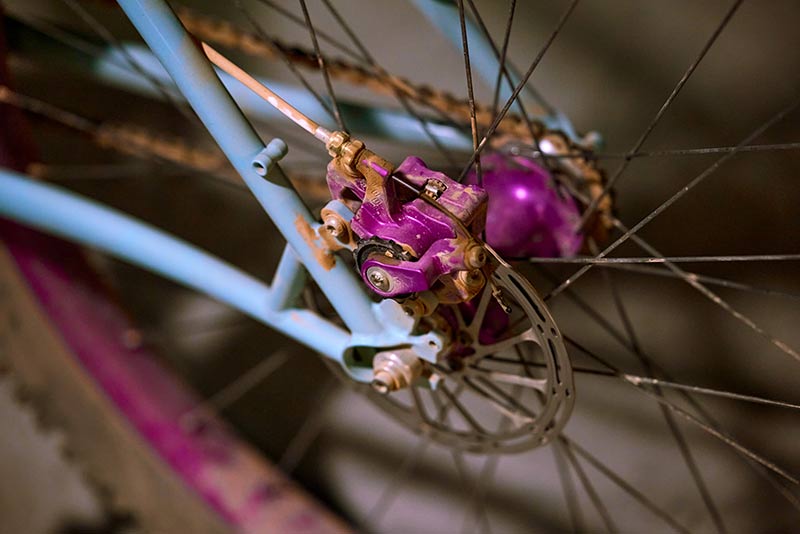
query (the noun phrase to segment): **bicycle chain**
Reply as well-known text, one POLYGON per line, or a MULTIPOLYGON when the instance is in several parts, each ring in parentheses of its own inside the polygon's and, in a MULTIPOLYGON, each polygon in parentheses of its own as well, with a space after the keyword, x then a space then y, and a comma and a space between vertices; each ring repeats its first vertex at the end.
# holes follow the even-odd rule
MULTIPOLYGON (((331 77, 384 94, 392 96, 399 94, 413 101, 468 124, 471 116, 469 102, 444 91, 425 85, 418 85, 404 78, 386 73, 369 70, 360 65, 334 58, 325 58, 326 68, 331 77)), ((260 35, 240 29, 230 22, 209 18, 186 7, 179 7, 176 12, 187 30, 198 38, 251 55, 277 61, 282 56, 295 65, 311 70, 319 70, 320 66, 315 52, 295 46, 288 46, 275 39, 266 42, 260 35)), ((531 128, 519 115, 508 113, 497 127, 495 135, 491 141, 493 146, 500 147, 510 141, 535 144, 546 137, 556 146, 556 153, 560 155, 586 151, 561 132, 547 129, 541 121, 531 120, 531 128)), ((593 199, 601 195, 606 182, 606 177, 589 156, 571 159, 583 182, 577 186, 584 188, 589 197, 593 199)), ((590 234, 601 242, 605 241, 608 231, 612 228, 613 198, 606 194, 598 205, 596 216, 588 226, 590 234)), ((476 103, 476 117, 479 127, 486 129, 493 123, 494 115, 487 106, 476 103)))
MULTIPOLYGON (((466 99, 461 99, 447 92, 424 85, 416 84, 404 78, 383 72, 378 72, 341 59, 325 57, 326 68, 331 77, 390 96, 400 95, 414 102, 428 107, 468 125, 470 120, 470 105, 466 99)), ((311 70, 320 70, 316 53, 296 46, 289 46, 276 39, 266 41, 257 34, 240 29, 230 22, 209 18, 185 7, 179 7, 177 11, 179 18, 189 32, 197 38, 248 54, 271 60, 278 60, 283 56, 297 66, 311 70)), ((508 113, 497 127, 497 132, 514 136, 518 140, 532 141, 531 132, 523 118, 516 114, 508 113)), ((476 117, 479 127, 486 129, 491 125, 494 115, 489 107, 476 102, 476 117)), ((540 121, 531 120, 534 136, 540 136, 546 129, 540 121)))
MULTIPOLYGON (((182 139, 155 134, 143 128, 126 124, 92 123, 92 131, 87 132, 98 145, 124 153, 139 156, 145 153, 148 157, 170 162, 233 182, 238 182, 221 152, 191 146, 182 139)), ((470 117, 470 106, 467 101, 425 85, 417 85, 406 79, 383 72, 376 72, 343 60, 327 58, 325 63, 332 77, 384 94, 398 94, 468 124, 470 117)), ((176 9, 187 30, 198 38, 270 60, 277 60, 282 55, 295 64, 308 69, 319 70, 319 64, 315 53, 301 48, 288 46, 276 40, 266 41, 256 34, 238 29, 230 22, 211 19, 183 6, 176 9)), ((546 138, 556 146, 558 155, 586 151, 559 131, 549 130, 539 121, 531 120, 532 129, 517 115, 508 113, 498 126, 491 142, 494 147, 500 147, 510 142, 534 144, 546 138)), ((570 158, 582 182, 576 185, 592 199, 600 195, 606 181, 604 174, 590 157, 570 158)), ((613 201, 607 194, 598 205, 597 214, 588 226, 589 233, 602 243, 612 225, 613 201)), ((0 87, 0 100, 38 113, 38 110, 18 101, 17 94, 4 87, 0 87)), ((490 126, 494 116, 486 106, 476 104, 476 117, 479 125, 484 128, 490 126)), ((299 187, 321 193, 323 188, 313 186, 313 178, 292 176, 293 180, 299 187)), ((31 171, 40 175, 41 166, 35 166, 31 171)), ((76 124, 64 123, 72 128, 76 124)))

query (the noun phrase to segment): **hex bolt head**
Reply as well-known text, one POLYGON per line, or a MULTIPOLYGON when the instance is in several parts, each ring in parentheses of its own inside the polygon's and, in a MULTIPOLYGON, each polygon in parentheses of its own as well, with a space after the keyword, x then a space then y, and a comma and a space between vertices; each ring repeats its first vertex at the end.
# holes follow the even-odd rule
POLYGON ((324 222, 326 228, 331 235, 335 237, 339 237, 344 233, 345 229, 344 223, 341 218, 334 215, 329 215, 324 222))
POLYGON ((468 248, 465 253, 465 262, 468 267, 472 269, 478 269, 482 267, 486 264, 487 258, 486 252, 482 246, 478 244, 475 244, 468 248))
POLYGON ((376 392, 383 394, 412 386, 416 379, 421 376, 423 369, 423 363, 412 349, 385 350, 376 354, 373 360, 373 378, 371 385, 376 392))
POLYGON ((372 266, 367 269, 366 275, 369 282, 374 288, 384 292, 389 291, 391 287, 391 278, 385 270, 376 266, 372 266))

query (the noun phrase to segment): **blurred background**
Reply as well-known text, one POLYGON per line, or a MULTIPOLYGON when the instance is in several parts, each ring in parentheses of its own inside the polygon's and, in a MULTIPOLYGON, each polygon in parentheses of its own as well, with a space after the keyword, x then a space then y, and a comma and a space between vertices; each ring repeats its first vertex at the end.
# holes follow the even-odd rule
MULTIPOLYGON (((385 532, 478 532, 476 497, 483 502, 494 532, 560 532, 572 528, 552 450, 548 447, 500 458, 492 479, 480 477, 487 458, 466 456, 472 482, 483 480, 479 496, 460 480, 449 452, 433 444, 399 480, 396 473, 420 440, 337 379, 313 353, 224 306, 121 262, 95 254, 92 259, 112 283, 149 342, 206 397, 224 389, 266 358, 286 357, 286 362, 226 408, 223 414, 249 439, 336 512, 365 530, 385 532), (390 504, 378 514, 373 507, 388 484, 395 488, 390 504)), ((722 19, 732 2, 582 0, 534 73, 532 83, 583 132, 601 132, 606 154, 629 151, 722 19)), ((59 126, 34 119, 34 131, 50 179, 160 226, 267 280, 276 266, 283 242, 253 198, 218 181, 99 148, 59 126)), ((792 101, 800 90, 800 4, 792 0, 743 3, 646 143, 644 151, 734 146, 792 101)), ((665 270, 647 266, 647 273, 609 269, 643 350, 679 382, 797 402, 798 363, 681 280, 654 274, 665 270)), ((665 256, 797 253, 800 231, 800 153, 790 150, 740 153, 639 233, 665 256)), ((694 532, 714 532, 714 527, 656 403, 611 378, 577 375, 577 405, 566 432, 694 532)), ((46 22, 99 42, 91 27, 62 2, 4 0, 14 30, 9 33, 12 72, 20 90, 86 117, 138 124, 187 139, 196 147, 211 147, 209 136, 167 103, 120 83, 106 83, 86 69, 75 67, 34 32, 46 22)), ((135 522, 110 516, 102 498, 58 452, 59 433, 39 430, 30 412, 18 408, 9 384, 0 380, 0 532, 138 531, 135 522)), ((389 72, 466 97, 462 56, 409 3, 386 0, 367 2, 336 0, 335 5, 348 21, 370 21, 357 26, 360 38, 389 72)), ((797 525, 797 511, 729 447, 694 426, 680 425, 730 532, 789 532, 797 525)), ((796 262, 687 264, 686 270, 775 291, 771 294, 714 287, 724 299, 776 338, 798 348, 800 278, 796 262)), ((800 473, 798 417, 791 410, 720 399, 700 399, 730 434, 792 473, 800 473)), ((630 227, 716 161, 721 154, 635 158, 616 188, 617 216, 630 227)), ((637 358, 564 293, 549 302, 560 329, 626 371, 642 373, 637 358)), ((566 1, 519 2, 510 43, 509 57, 524 72, 567 7, 566 1)), ((255 121, 264 138, 284 136, 291 147, 284 166, 290 173, 323 183, 326 153, 293 124, 255 121)), ((622 532, 662 532, 670 528, 588 464, 585 469, 622 532)), ((601 268, 595 268, 575 285, 573 292, 619 332, 624 330, 601 268)), ((310 49, 309 34, 257 1, 246 4, 268 34, 310 49)), ((109 27, 121 43, 136 42, 135 33, 112 3, 84 2, 83 6, 109 27)), ((410 153, 422 155, 433 168, 447 166, 433 149, 366 138, 370 146, 397 160, 410 153)), ((247 69, 279 84, 297 84, 283 64, 232 55, 247 69)), ((800 142, 796 110, 752 142, 758 144, 800 142)), ((498 42, 502 39, 508 3, 483 0, 475 3, 498 42)), ((247 27, 247 20, 228 2, 186 2, 198 12, 247 27)), ((544 294, 576 266, 526 269, 544 294)), ((397 105, 347 84, 335 83, 336 94, 344 101, 397 105)), ((348 39, 321 4, 308 2, 315 24, 343 42, 348 39)), ((602 523, 585 492, 577 490, 585 531, 602 530, 602 523)), ((493 88, 477 81, 477 100, 491 103, 493 88)), ((635 245, 625 244, 613 255, 644 256, 635 245)), ((320 75, 305 71, 314 87, 324 88, 320 75)), ((602 164, 610 175, 622 160, 610 159, 602 164)), ((286 0, 277 3, 300 14, 298 3, 286 0)), ((341 56, 323 44, 324 53, 341 56)))

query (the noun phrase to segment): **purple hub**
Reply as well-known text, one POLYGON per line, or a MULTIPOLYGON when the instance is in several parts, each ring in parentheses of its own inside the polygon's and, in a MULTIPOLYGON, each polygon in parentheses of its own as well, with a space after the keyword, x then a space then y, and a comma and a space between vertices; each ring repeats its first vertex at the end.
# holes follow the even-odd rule
MULTIPOLYGON (((447 215, 392 180, 390 171, 368 160, 364 164, 366 172, 373 171, 382 179, 383 194, 370 196, 367 190, 367 179, 345 176, 333 162, 328 167, 327 180, 332 196, 356 208, 351 227, 363 244, 365 254, 359 265, 361 277, 380 295, 386 297, 402 296, 431 289, 438 283, 442 294, 456 290, 453 285, 459 271, 466 271, 463 249, 470 240, 447 215), (389 287, 381 288, 370 282, 367 273, 373 267, 379 267, 391 280, 389 287), (393 243, 395 248, 376 244, 383 241, 393 243)), ((478 185, 462 185, 442 173, 430 170, 420 158, 410 156, 392 173, 421 191, 430 181, 445 185, 438 202, 459 219, 474 236, 484 230, 487 195, 478 185)))
MULTIPOLYGON (((489 154, 481 158, 483 185, 489 196, 486 225, 486 242, 503 256, 511 258, 526 257, 567 257, 575 255, 582 247, 583 237, 579 230, 580 212, 574 199, 554 182, 548 171, 529 159, 519 157, 511 158, 498 154, 489 154)), ((473 170, 467 177, 466 183, 477 184, 477 177, 473 170)))

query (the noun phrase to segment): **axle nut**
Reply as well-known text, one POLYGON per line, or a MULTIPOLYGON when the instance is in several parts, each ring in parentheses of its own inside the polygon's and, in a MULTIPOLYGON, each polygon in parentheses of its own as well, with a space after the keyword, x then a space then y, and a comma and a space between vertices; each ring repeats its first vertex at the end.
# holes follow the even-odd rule
POLYGON ((373 359, 373 376, 372 387, 381 394, 386 394, 393 391, 411 386, 417 378, 421 376, 423 369, 423 363, 413 350, 407 348, 378 352, 373 359))

